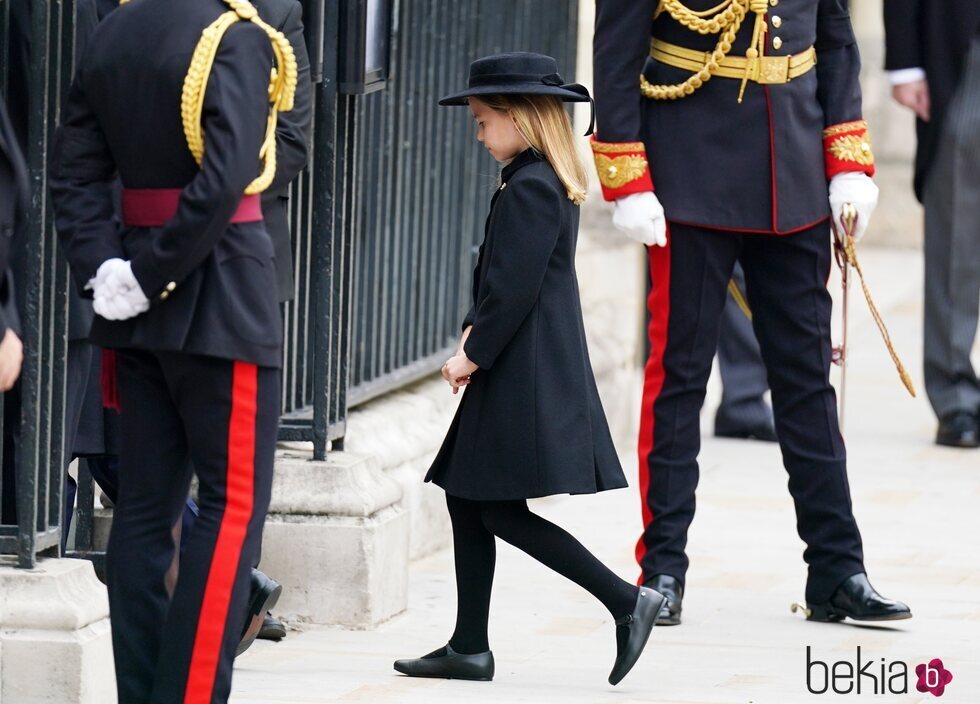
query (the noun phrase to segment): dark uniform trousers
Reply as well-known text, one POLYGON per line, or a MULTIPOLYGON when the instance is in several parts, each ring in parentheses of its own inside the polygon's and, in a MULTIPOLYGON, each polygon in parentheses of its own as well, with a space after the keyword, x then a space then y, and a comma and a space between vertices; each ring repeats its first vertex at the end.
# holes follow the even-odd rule
POLYGON ((260 549, 263 520, 269 505, 279 408, 279 369, 187 353, 119 350, 117 371, 121 408, 120 500, 115 508, 108 553, 107 573, 120 704, 157 704, 225 702, 230 693, 233 654, 240 639, 249 590, 249 573, 260 549), (198 477, 200 513, 184 554, 172 601, 164 588, 164 576, 174 556, 172 527, 181 516, 190 487, 193 466, 198 477))
POLYGON ((646 366, 639 442, 641 491, 645 529, 636 549, 644 580, 663 572, 683 581, 689 564, 685 551, 688 528, 694 516, 700 442, 699 415, 718 339, 728 282, 738 261, 744 268, 747 298, 753 311, 753 325, 768 373, 777 433, 796 509, 798 533, 807 545, 804 556, 809 567, 806 600, 823 602, 846 577, 864 571, 861 539, 852 511, 846 471, 845 447, 839 429, 834 388, 829 384, 831 299, 826 287, 831 261, 829 223, 825 221, 788 236, 748 234, 670 223, 667 247, 648 248, 652 286, 649 300, 651 353, 646 366))

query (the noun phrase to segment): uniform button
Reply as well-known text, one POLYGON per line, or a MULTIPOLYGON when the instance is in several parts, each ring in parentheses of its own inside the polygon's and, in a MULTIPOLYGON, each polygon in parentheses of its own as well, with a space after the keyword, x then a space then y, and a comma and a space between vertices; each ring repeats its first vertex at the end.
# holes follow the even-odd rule
POLYGON ((607 170, 608 175, 611 177, 615 177, 618 172, 618 168, 615 166, 609 166, 607 170))
POLYGON ((774 7, 778 5, 779 0, 769 0, 769 4, 774 7))
POLYGON ((783 42, 781 38, 777 36, 778 37, 774 37, 772 41, 772 45, 775 50, 779 50, 782 46, 783 42))
POLYGON ((782 20, 780 16, 774 15, 771 21, 774 28, 780 28, 782 24, 782 20))

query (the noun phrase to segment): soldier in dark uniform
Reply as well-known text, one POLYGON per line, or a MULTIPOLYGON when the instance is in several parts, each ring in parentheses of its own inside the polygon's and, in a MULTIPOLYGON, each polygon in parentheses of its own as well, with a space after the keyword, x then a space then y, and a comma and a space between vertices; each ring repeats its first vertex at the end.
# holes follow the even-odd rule
POLYGON ((226 702, 230 690, 232 662, 244 623, 251 568, 257 556, 270 493, 278 416, 282 333, 272 243, 263 225, 259 194, 275 176, 274 130, 269 130, 270 95, 276 108, 289 110, 296 81, 296 63, 286 38, 259 20, 252 5, 236 0, 137 0, 112 13, 96 29, 73 83, 56 140, 51 178, 58 227, 78 287, 95 298, 92 342, 116 351, 121 424, 120 491, 110 538, 107 568, 119 702, 226 702), (200 514, 185 554, 172 599, 168 598, 163 579, 176 551, 170 530, 182 512, 194 466, 200 482, 200 514), (122 183, 122 228, 114 224, 111 185, 117 171, 122 183), (273 64, 279 69, 270 87, 273 64))
POLYGON ((845 202, 858 208, 857 237, 862 234, 876 202, 871 149, 861 111, 858 52, 845 0, 655 0, 598 0, 594 46, 597 132, 592 145, 605 198, 616 202, 614 222, 648 244, 652 289, 649 300, 651 352, 646 368, 639 447, 644 530, 636 551, 644 583, 665 594, 671 602, 660 623, 679 624, 687 564, 687 530, 694 516, 700 440, 698 420, 729 282, 736 261, 744 268, 748 300, 771 387, 776 426, 809 570, 805 596, 811 620, 882 620, 910 617, 908 606, 880 597, 865 576, 861 538, 852 511, 834 390, 829 382, 831 300, 825 286, 830 267, 830 218, 839 218, 845 202))
POLYGON ((896 100, 916 112, 918 141, 915 171, 915 190, 925 209, 924 377, 927 395, 939 421, 936 444, 965 448, 980 448, 980 375, 970 360, 980 313, 980 231, 976 225, 980 216, 980 4, 974 0, 889 0, 883 5, 886 31, 886 64, 896 100))

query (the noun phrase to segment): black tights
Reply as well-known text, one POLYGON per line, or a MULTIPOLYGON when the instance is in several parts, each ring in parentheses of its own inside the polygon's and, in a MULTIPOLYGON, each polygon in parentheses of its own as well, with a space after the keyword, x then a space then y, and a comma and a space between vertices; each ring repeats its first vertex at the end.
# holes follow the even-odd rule
POLYGON ((543 564, 581 586, 599 599, 616 619, 633 612, 637 600, 638 588, 615 575, 572 536, 561 528, 531 512, 525 501, 474 501, 446 495, 453 531, 458 603, 456 628, 449 644, 457 652, 469 654, 489 651, 487 628, 495 561, 495 536, 522 550, 543 564))

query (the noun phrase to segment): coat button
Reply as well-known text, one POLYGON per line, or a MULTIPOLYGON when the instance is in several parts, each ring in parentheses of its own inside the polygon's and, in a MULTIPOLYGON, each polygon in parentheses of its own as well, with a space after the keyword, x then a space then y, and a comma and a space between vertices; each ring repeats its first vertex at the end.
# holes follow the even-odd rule
POLYGON ((163 292, 160 293, 159 298, 162 302, 163 301, 167 300, 170 294, 174 291, 176 287, 176 283, 174 281, 170 281, 166 286, 163 292))
POLYGON ((779 15, 774 15, 771 20, 772 26, 775 28, 780 28, 782 24, 782 19, 779 15))
POLYGON ((778 5, 779 0, 769 0, 769 4, 774 7, 778 5))
POLYGON ((773 38, 772 43, 773 49, 777 50, 781 49, 783 42, 781 38, 777 36, 773 38))

